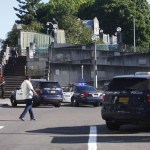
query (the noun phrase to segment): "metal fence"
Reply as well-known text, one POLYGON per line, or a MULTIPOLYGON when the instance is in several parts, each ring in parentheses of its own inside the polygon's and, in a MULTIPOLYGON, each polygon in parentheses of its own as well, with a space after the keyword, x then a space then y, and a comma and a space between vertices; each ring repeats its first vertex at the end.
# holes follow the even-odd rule
POLYGON ((48 50, 49 44, 52 44, 50 43, 55 41, 54 40, 52 36, 46 34, 42 34, 33 32, 26 32, 20 31, 20 35, 18 41, 18 45, 20 46, 19 50, 20 48, 20 55, 24 55, 22 56, 26 55, 26 48, 29 47, 29 49, 35 50, 35 52, 42 53, 48 53, 48 50))

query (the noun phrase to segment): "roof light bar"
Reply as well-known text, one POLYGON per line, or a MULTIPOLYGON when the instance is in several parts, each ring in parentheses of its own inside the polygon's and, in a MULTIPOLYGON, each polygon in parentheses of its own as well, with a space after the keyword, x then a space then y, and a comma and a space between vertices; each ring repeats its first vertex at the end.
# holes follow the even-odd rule
POLYGON ((136 72, 135 75, 150 75, 150 72, 136 72))

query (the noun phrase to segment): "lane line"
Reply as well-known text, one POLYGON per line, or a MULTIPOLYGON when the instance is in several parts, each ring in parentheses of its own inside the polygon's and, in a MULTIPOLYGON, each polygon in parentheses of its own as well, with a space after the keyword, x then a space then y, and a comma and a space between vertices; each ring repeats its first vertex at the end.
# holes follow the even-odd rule
POLYGON ((88 143, 88 150, 97 150, 97 130, 96 126, 90 126, 90 131, 88 143))
POLYGON ((0 126, 0 129, 4 128, 4 126, 0 126))

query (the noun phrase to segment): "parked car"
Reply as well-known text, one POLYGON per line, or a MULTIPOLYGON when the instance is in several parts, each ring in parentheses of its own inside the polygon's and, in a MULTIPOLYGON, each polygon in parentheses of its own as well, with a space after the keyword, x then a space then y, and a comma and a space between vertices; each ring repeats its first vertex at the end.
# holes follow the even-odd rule
POLYGON ((150 125, 150 74, 147 74, 137 73, 133 75, 129 75, 115 76, 110 83, 109 82, 108 88, 105 92, 105 97, 103 103, 102 110, 101 115, 102 113, 102 118, 106 121, 106 125, 108 129, 113 130, 117 130, 119 129, 121 125, 130 124, 146 125, 150 125))
MULTIPOLYGON (((42 79, 32 79, 31 81, 33 86, 35 90, 38 94, 38 96, 34 96, 33 99, 33 106, 38 106, 42 104, 51 104, 55 106, 56 107, 60 107, 63 100, 63 96, 62 89, 59 83, 55 81, 49 81, 42 79)), ((24 104, 25 102, 25 101, 22 97, 23 93, 21 88, 18 88, 14 91, 13 91, 10 97, 11 102, 12 106, 17 106, 17 104, 24 104)))
POLYGON ((91 105, 98 106, 102 104, 102 101, 100 92, 99 92, 92 86, 88 85, 85 83, 77 83, 72 85, 71 85, 67 88, 68 89, 63 91, 64 98, 63 102, 70 102, 72 106, 78 106, 82 104, 87 104, 91 105))
POLYGON ((72 88, 74 87, 71 85, 69 86, 63 87, 63 102, 67 103, 71 103, 71 97, 73 96, 74 92, 72 88))

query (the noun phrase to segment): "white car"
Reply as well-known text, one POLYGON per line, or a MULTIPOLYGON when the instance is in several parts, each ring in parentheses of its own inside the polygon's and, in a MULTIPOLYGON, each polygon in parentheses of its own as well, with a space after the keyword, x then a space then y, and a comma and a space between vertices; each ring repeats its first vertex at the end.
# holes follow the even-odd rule
POLYGON ((14 107, 18 105, 16 104, 25 104, 25 100, 23 98, 23 93, 21 88, 16 88, 16 90, 11 93, 10 100, 13 107, 14 105, 14 107))
POLYGON ((63 90, 63 102, 71 103, 71 98, 74 93, 72 90, 72 87, 64 87, 63 90))

